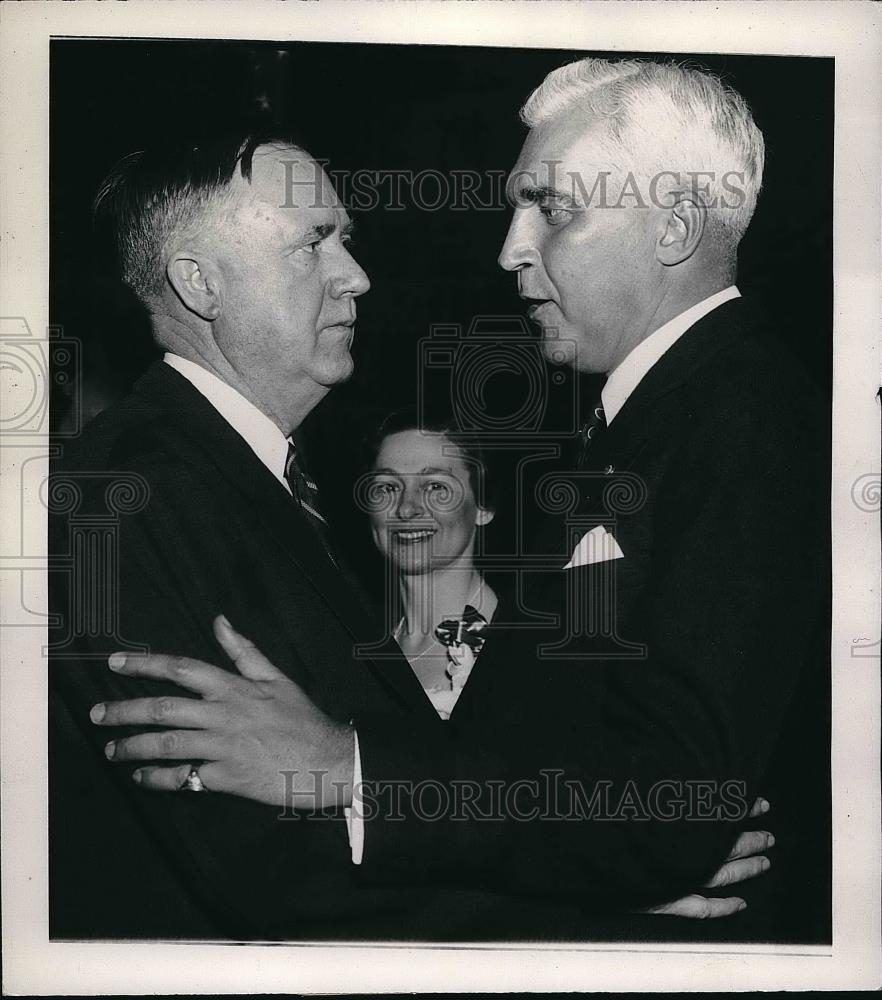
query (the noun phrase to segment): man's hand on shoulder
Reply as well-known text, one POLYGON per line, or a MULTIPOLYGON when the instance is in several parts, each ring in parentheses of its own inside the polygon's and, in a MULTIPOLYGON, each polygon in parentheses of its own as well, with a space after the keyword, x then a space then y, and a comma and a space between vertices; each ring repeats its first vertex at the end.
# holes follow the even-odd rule
POLYGON ((216 637, 239 671, 238 675, 197 660, 162 654, 143 656, 114 654, 108 663, 117 673, 167 680, 201 696, 201 700, 187 697, 144 698, 98 704, 90 712, 93 723, 103 726, 162 726, 163 731, 138 734, 108 742, 105 753, 112 762, 150 761, 135 771, 132 778, 144 788, 165 791, 180 791, 195 767, 205 791, 229 793, 277 806, 307 810, 350 806, 354 763, 354 730, 329 718, 314 705, 301 688, 269 662, 251 642, 236 632, 222 615, 213 623, 216 637))

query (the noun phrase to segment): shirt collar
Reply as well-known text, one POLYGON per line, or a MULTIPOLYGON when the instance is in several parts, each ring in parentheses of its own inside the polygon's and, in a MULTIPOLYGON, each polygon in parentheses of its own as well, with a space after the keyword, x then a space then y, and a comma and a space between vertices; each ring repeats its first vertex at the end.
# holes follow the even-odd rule
POLYGON ((284 476, 288 452, 288 440, 275 423, 235 389, 221 379, 198 364, 171 353, 165 353, 163 361, 177 371, 197 389, 237 433, 245 440, 256 456, 285 488, 290 493, 290 488, 284 476))
POLYGON ((739 290, 733 285, 715 293, 689 308, 653 332, 634 348, 610 374, 601 393, 601 400, 607 425, 609 425, 642 379, 670 347, 690 328, 704 316, 725 302, 741 296, 739 290))

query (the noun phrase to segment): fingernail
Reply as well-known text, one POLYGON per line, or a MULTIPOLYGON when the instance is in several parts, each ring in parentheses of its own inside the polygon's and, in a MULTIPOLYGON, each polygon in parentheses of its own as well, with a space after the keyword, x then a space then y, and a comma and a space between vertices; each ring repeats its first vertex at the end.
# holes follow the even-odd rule
POLYGON ((748 907, 747 906, 746 902, 742 900, 739 904, 736 912, 739 912, 744 910, 748 907))
POLYGON ((140 784, 142 780, 142 773, 140 769, 136 769, 132 775, 132 779, 135 783, 140 784))
POLYGON ((776 841, 775 835, 769 832, 767 840, 767 846, 770 847, 775 845, 776 841))
POLYGON ((90 718, 93 723, 99 723, 104 719, 106 712, 106 707, 102 702, 92 707, 90 714, 90 718))
POLYGON ((113 759, 116 751, 116 746, 114 741, 110 741, 112 742, 107 743, 104 749, 105 755, 109 759, 113 759))
POLYGON ((760 804, 760 810, 764 813, 769 811, 770 805, 768 801, 764 799, 761 799, 760 804))
POLYGON ((113 670, 119 670, 123 668, 126 662, 126 655, 120 652, 116 652, 109 657, 108 662, 109 667, 113 670))
POLYGON ((761 868, 764 872, 770 868, 770 862, 768 858, 763 858, 761 864, 761 868))

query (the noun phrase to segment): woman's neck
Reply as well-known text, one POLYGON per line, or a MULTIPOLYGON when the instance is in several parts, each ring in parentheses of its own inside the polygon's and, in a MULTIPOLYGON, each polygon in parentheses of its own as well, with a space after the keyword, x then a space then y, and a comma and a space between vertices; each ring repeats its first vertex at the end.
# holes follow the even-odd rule
POLYGON ((497 602, 496 595, 474 567, 453 566, 420 575, 401 575, 400 587, 404 616, 401 634, 432 636, 436 626, 444 619, 460 617, 466 604, 471 604, 489 620, 495 610, 497 602))

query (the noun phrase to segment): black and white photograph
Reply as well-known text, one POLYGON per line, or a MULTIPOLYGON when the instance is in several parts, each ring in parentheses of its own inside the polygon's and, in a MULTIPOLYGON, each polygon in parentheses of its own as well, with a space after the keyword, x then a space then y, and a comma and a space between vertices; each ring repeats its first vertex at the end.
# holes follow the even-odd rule
MULTIPOLYGON (((3 555, 4 723, 4 958, 9 992, 361 992, 367 990, 872 988, 879 981, 879 160, 880 16, 868 6, 817 4, 766 4, 766 35, 755 4, 723 4, 733 37, 697 30, 714 4, 208 4, 85 6, 80 20, 48 3, 37 67, 3 103, 3 129, 33 117, 5 154, 3 353, 3 555), (39 133, 27 203, 14 154, 39 133), (784 8, 806 12, 799 39, 773 34, 784 8)), ((39 20, 33 7, 7 19, 6 46, 39 20)))

